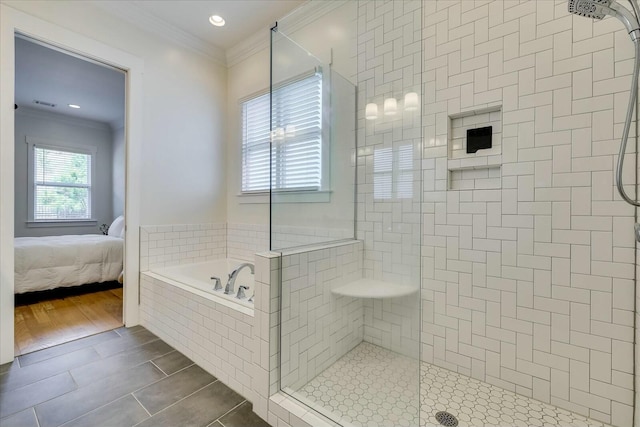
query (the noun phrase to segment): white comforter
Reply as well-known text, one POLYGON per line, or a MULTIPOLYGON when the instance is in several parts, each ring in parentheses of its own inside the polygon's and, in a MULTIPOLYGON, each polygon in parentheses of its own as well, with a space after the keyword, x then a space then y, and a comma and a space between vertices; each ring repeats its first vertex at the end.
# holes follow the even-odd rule
POLYGON ((120 238, 102 235, 69 235, 65 236, 29 237, 15 238, 15 294, 43 290, 116 280, 123 269, 124 240, 120 238))

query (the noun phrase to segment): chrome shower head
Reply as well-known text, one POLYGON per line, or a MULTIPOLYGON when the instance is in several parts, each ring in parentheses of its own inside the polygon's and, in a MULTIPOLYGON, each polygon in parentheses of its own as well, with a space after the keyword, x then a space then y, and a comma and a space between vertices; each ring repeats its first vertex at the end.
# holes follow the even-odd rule
MULTIPOLYGON (((568 0, 568 11, 573 14, 599 20, 603 19, 607 15, 614 16, 623 23, 635 43, 640 37, 640 26, 634 12, 620 5, 614 0, 568 0)), ((637 7, 634 0, 630 0, 631 1, 635 11, 637 7)))
POLYGON ((594 19, 602 20, 607 15, 610 10, 608 6, 611 4, 612 0, 569 0, 568 9, 570 13, 594 19))

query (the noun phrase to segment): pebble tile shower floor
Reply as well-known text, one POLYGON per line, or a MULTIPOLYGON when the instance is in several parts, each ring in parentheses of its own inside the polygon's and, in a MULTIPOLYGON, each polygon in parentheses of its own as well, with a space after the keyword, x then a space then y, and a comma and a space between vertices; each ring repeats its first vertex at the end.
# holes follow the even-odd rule
MULTIPOLYGON (((319 412, 340 420, 343 426, 367 426, 372 427, 417 426, 417 410, 414 405, 417 392, 413 387, 417 370, 414 360, 369 343, 363 342, 299 390, 296 395, 319 412)), ((598 427, 608 427, 608 425, 582 416, 502 389, 494 386, 426 363, 421 363, 420 374, 420 427, 437 427, 442 425, 434 418, 437 412, 446 411, 458 418, 458 427, 529 427, 533 426, 598 427)))
POLYGON ((0 365, 0 426, 5 427, 104 427, 108 426, 173 427, 179 426, 208 427, 265 427, 269 425, 253 413, 250 403, 143 327, 121 328, 21 356, 12 363, 0 365))

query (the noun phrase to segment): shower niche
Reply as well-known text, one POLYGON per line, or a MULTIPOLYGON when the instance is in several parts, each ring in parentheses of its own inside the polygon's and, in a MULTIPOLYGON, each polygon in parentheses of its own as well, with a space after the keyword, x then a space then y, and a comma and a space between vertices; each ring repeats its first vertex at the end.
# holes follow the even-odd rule
POLYGON ((447 145, 448 190, 502 189, 501 171, 503 138, 502 127, 502 106, 493 106, 449 115, 449 124, 447 145))

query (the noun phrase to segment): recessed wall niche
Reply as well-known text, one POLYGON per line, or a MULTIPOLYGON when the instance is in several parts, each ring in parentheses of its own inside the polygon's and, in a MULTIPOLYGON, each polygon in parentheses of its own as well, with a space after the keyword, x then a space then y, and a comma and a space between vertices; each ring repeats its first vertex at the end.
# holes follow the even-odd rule
POLYGON ((502 138, 502 110, 501 105, 449 115, 448 160, 448 190, 495 189, 501 188, 502 138), (480 149, 472 153, 467 153, 467 136, 469 130, 490 127, 491 127, 491 148, 480 149))

